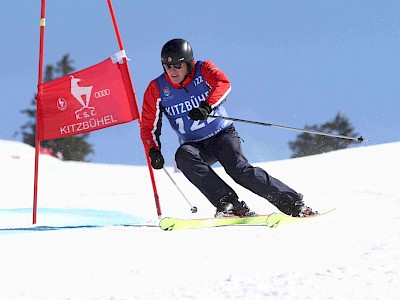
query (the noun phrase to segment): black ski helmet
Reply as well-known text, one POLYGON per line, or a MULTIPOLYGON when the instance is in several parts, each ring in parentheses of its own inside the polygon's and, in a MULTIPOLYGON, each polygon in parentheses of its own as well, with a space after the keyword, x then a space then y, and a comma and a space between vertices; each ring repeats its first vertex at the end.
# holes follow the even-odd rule
POLYGON ((162 49, 161 54, 161 64, 175 64, 185 62, 188 64, 188 73, 191 73, 192 69, 193 69, 194 59, 192 48, 190 44, 186 40, 180 39, 172 39, 165 44, 162 49))

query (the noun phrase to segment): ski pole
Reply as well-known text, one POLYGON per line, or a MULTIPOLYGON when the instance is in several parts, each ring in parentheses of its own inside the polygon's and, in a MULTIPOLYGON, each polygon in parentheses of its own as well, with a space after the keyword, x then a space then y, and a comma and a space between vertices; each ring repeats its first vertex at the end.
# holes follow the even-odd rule
MULTIPOLYGON (((306 129, 297 128, 286 126, 281 125, 277 125, 269 123, 260 122, 241 119, 229 117, 220 116, 212 115, 208 115, 208 117, 213 118, 218 118, 228 120, 241 122, 258 125, 268 126, 273 128, 277 128, 290 130, 307 133, 320 135, 344 139, 356 141, 360 142, 360 143, 364 141, 365 139, 361 136, 357 138, 341 135, 337 135, 318 131, 306 129)), ((368 141, 370 140, 365 140, 368 141)))
POLYGON ((164 172, 166 173, 169 178, 173 183, 181 194, 186 201, 191 207, 191 211, 192 213, 196 213, 198 210, 196 206, 193 206, 181 190, 177 184, 169 173, 166 169, 167 168, 163 167, 164 172))

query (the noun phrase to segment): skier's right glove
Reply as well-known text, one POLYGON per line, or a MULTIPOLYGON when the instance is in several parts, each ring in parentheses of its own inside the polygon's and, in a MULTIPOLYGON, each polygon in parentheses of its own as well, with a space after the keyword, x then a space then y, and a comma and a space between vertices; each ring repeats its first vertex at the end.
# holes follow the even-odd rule
POLYGON ((164 165, 164 159, 160 151, 155 148, 151 148, 149 152, 149 156, 151 160, 151 164, 154 169, 162 169, 164 165))

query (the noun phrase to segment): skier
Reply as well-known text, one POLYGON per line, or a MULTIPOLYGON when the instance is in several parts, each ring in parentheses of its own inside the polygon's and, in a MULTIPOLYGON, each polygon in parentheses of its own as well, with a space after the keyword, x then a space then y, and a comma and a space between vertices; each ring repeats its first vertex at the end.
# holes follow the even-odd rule
POLYGON ((228 116, 222 104, 231 90, 230 82, 226 75, 209 60, 195 62, 191 45, 183 39, 174 39, 169 41, 162 47, 161 56, 161 64, 165 72, 157 78, 151 81, 144 94, 142 110, 141 137, 151 160, 151 164, 154 169, 162 169, 164 165, 160 139, 162 120, 162 113, 166 116, 171 126, 179 137, 180 145, 175 154, 175 159, 177 166, 191 183, 195 185, 216 208, 215 217, 243 216, 255 216, 254 212, 250 210, 244 201, 240 201, 234 190, 217 175, 211 166, 218 161, 224 168, 227 174, 239 184, 258 195, 266 199, 284 213, 291 216, 300 217, 316 214, 310 207, 306 206, 302 200, 303 196, 277 179, 269 175, 265 170, 251 165, 242 153, 241 142, 232 122, 221 118, 213 118, 208 115, 228 116))

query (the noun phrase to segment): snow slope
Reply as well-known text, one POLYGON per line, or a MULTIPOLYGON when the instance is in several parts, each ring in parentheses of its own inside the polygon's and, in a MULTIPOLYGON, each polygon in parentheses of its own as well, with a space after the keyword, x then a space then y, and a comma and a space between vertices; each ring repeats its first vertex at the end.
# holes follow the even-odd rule
MULTIPOLYGON (((262 227, 230 227, 199 230, 168 232, 161 231, 157 226, 158 221, 147 167, 111 165, 71 162, 63 162, 45 155, 40 157, 38 213, 38 224, 33 227, 31 214, 33 186, 34 149, 21 143, 0 140, 0 299, 268 299, 397 299, 400 292, 400 190, 398 171, 400 167, 400 142, 342 150, 310 157, 257 164, 270 173, 304 194, 306 203, 315 209, 322 211, 335 207, 335 213, 330 217, 319 221, 273 229, 262 227)), ((188 183, 182 174, 169 169, 170 173, 183 191, 199 209, 198 214, 191 214, 190 208, 163 171, 155 172, 163 214, 180 217, 205 217, 213 215, 214 210, 198 191, 188 183)), ((253 209, 260 213, 276 211, 269 203, 232 183, 241 197, 253 209)), ((222 170, 217 169, 227 181, 232 182, 222 170)))

